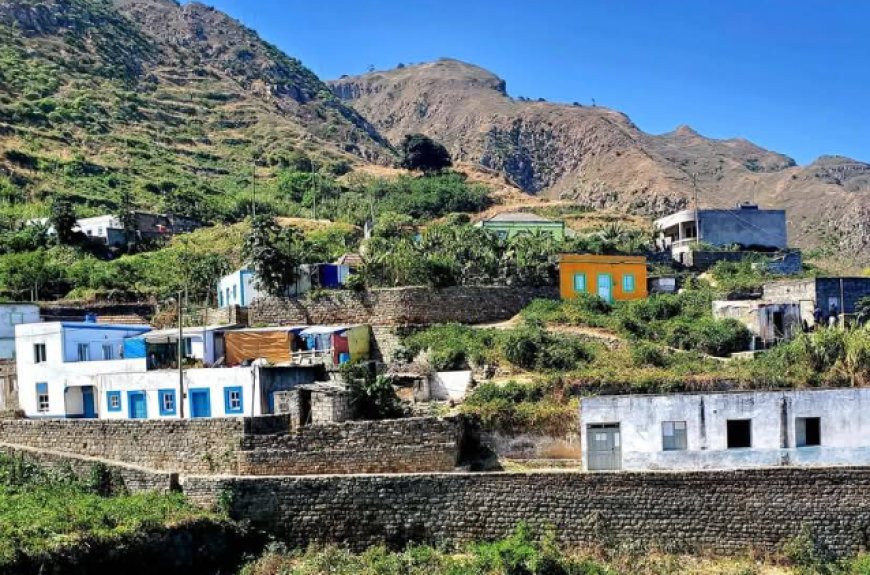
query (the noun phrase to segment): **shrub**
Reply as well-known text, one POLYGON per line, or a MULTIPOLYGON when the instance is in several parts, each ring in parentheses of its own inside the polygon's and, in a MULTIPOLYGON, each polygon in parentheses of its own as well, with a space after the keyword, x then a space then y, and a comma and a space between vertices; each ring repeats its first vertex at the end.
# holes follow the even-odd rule
POLYGON ((518 367, 530 370, 536 369, 543 370, 569 370, 575 368, 578 363, 589 361, 593 356, 591 350, 575 338, 550 334, 537 326, 529 326, 508 332, 504 341, 504 355, 509 362, 518 367))
POLYGON ((653 367, 666 367, 670 364, 669 359, 660 347, 649 343, 641 342, 633 345, 630 350, 632 362, 635 366, 640 367, 652 366, 653 367))
POLYGON ((736 320, 732 319, 717 320, 712 318, 688 319, 681 318, 667 323, 665 340, 668 344, 679 349, 700 351, 711 355, 722 356, 747 349, 752 336, 745 326, 736 320))

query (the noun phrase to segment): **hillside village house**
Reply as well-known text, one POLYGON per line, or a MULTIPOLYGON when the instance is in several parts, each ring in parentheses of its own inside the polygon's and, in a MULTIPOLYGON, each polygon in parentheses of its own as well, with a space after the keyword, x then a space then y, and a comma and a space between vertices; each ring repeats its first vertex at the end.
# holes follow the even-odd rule
POLYGON ((30 417, 74 418, 79 417, 92 418, 97 416, 97 390, 91 376, 103 373, 124 373, 145 372, 145 359, 123 359, 124 340, 151 330, 145 326, 68 322, 20 324, 15 329, 16 339, 16 359, 20 408, 30 417))
POLYGON ((713 302, 713 317, 719 319, 734 318, 747 327, 753 336, 750 349, 762 349, 781 341, 789 341, 802 332, 803 328, 799 303, 775 302, 763 300, 725 300, 713 302))
POLYGON ((581 399, 580 427, 583 438, 583 469, 588 471, 609 470, 627 470, 640 471, 663 470, 731 469, 789 465, 800 466, 870 465, 870 389, 851 388, 847 389, 829 389, 634 396, 604 396, 581 399))
POLYGON ((570 254, 562 254, 559 259, 560 285, 560 292, 562 299, 572 299, 583 293, 594 294, 609 302, 642 299, 647 297, 647 270, 645 257, 641 256, 570 254))
POLYGON ((0 412, 17 408, 17 373, 15 361, 15 326, 28 323, 36 323, 40 321, 40 309, 36 304, 22 303, 6 303, 0 305, 0 412))
POLYGON ((688 264, 688 254, 694 245, 700 242, 714 246, 724 247, 735 245, 749 251, 773 251, 788 249, 786 214, 784 210, 759 209, 755 204, 741 203, 734 209, 716 209, 684 210, 659 219, 653 223, 658 233, 657 245, 661 249, 670 251, 674 260, 688 264))
POLYGON ((779 301, 786 301, 799 305, 801 319, 811 326, 815 325, 814 311, 817 305, 824 321, 830 316, 856 313, 857 304, 862 298, 870 297, 870 277, 818 277, 795 280, 776 281, 764 284, 763 289, 764 298, 779 301))
POLYGON ((517 212, 509 213, 502 213, 478 223, 477 226, 495 232, 501 239, 508 239, 520 234, 549 234, 559 241, 565 238, 565 222, 546 219, 533 213, 517 212))
MULTIPOLYGON (((148 370, 177 366, 178 344, 179 333, 177 327, 147 332, 139 336, 124 339, 124 357, 129 359, 138 358, 146 358, 148 370)), ((214 325, 216 326, 186 327, 181 332, 183 357, 188 360, 198 361, 205 367, 212 367, 225 357, 224 332, 236 328, 232 325, 214 325)))
MULTIPOLYGON (((295 297, 305 294, 315 288, 334 289, 339 289, 343 287, 353 272, 353 268, 346 264, 303 264, 298 267, 296 279, 293 284, 287 288, 284 294, 287 297, 295 297)), ((248 267, 244 267, 222 278, 218 283, 217 290, 219 307, 224 308, 232 306, 248 307, 256 299, 266 294, 258 288, 255 272, 248 267)))
MULTIPOLYGON (((201 223, 192 219, 170 214, 155 214, 143 212, 134 212, 136 222, 135 239, 143 240, 168 239, 174 235, 191 232, 201 227, 201 223)), ((79 231, 95 241, 111 247, 120 247, 126 245, 128 237, 119 216, 110 214, 78 219, 75 231, 79 231)), ((48 218, 38 218, 29 222, 48 226, 48 218)), ((49 229, 49 233, 53 233, 53 229, 49 229)))

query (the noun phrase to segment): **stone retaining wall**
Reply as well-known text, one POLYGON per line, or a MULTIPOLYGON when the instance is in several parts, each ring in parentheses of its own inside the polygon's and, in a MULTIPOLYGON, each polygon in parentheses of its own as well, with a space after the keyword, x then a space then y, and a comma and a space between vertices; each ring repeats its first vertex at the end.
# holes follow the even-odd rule
POLYGON ((569 546, 643 544, 674 551, 734 554, 753 549, 769 552, 778 550, 784 541, 797 535, 805 523, 810 526, 817 541, 837 555, 851 555, 870 542, 870 468, 802 469, 778 468, 741 471, 669 473, 512 473, 233 478, 187 477, 183 489, 195 501, 211 505, 221 493, 231 494, 232 514, 270 531, 294 547, 303 548, 310 543, 340 543, 358 549, 381 543, 400 545, 411 541, 456 544, 505 537, 523 520, 536 530, 554 526, 562 543, 569 546))
POLYGON ((244 430, 245 420, 241 418, 229 419, 108 421, 104 420, 0 420, 0 441, 43 450, 75 454, 132 464, 157 470, 202 474, 217 473, 235 473, 237 469, 236 456, 244 430))
POLYGON ((420 472, 451 471, 456 467, 463 438, 464 423, 460 418, 433 418, 429 417, 382 421, 348 422, 330 425, 302 427, 283 435, 245 436, 239 458, 239 473, 246 475, 287 475, 420 472))
POLYGON ((249 310, 250 324, 369 324, 375 326, 418 325, 457 322, 474 324, 508 320, 536 298, 559 299, 558 288, 549 287, 457 286, 441 289, 422 287, 395 288, 356 292, 343 290, 319 292, 316 298, 304 296, 300 298, 262 298, 254 300, 249 310))
POLYGON ((176 473, 156 471, 135 466, 102 459, 42 450, 15 445, 0 443, 0 452, 13 457, 19 457, 43 469, 54 472, 71 471, 78 477, 82 479, 88 479, 95 466, 104 465, 115 476, 121 478, 124 487, 131 492, 150 491, 168 492, 178 489, 178 477, 176 473))

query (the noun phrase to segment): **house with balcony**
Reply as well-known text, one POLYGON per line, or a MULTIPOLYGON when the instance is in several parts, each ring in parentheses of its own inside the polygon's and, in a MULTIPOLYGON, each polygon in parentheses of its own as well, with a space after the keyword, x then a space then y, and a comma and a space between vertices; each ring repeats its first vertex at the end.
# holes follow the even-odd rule
POLYGON ((686 265, 694 265, 691 258, 693 249, 701 244, 718 247, 735 247, 741 251, 774 252, 786 250, 788 246, 786 210, 760 209, 758 205, 749 203, 740 203, 733 209, 703 209, 697 210, 687 209, 656 220, 654 224, 657 234, 657 248, 670 251, 673 259, 686 265))
POLYGON ((226 332, 224 336, 226 355, 226 364, 230 366, 245 365, 257 362, 281 366, 298 366, 319 365, 336 366, 345 363, 370 359, 370 330, 368 325, 340 325, 338 326, 288 326, 240 329, 226 332))
POLYGON ((781 466, 853 466, 870 465, 870 389, 862 388, 800 390, 605 396, 583 398, 580 403, 580 427, 583 444, 582 467, 587 471, 721 470, 781 466))
POLYGON ((126 338, 138 336, 149 331, 150 327, 139 325, 115 325, 86 322, 49 322, 43 323, 20 324, 15 327, 15 340, 19 406, 29 418, 95 418, 98 414, 98 392, 93 379, 94 375, 140 373, 146 371, 146 360, 142 358, 124 358, 124 342, 126 338))

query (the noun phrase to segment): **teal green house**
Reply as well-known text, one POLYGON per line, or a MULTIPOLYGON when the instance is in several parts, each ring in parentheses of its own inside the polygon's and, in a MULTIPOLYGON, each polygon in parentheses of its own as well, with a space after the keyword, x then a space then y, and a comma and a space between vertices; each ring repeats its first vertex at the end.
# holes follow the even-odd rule
POLYGON ((479 222, 478 226, 494 232, 503 239, 508 239, 520 234, 551 234, 555 239, 562 240, 565 236, 565 222, 546 219, 533 213, 518 212, 500 213, 489 219, 479 222))

